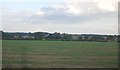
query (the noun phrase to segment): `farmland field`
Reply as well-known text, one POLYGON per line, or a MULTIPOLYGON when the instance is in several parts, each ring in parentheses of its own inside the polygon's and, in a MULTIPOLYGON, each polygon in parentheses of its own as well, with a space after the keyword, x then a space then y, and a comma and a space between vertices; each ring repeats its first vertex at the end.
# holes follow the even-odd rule
POLYGON ((28 67, 29 68, 117 68, 118 66, 118 46, 117 42, 89 42, 71 41, 44 41, 26 40, 4 40, 2 41, 3 61, 3 67, 16 68, 28 67))

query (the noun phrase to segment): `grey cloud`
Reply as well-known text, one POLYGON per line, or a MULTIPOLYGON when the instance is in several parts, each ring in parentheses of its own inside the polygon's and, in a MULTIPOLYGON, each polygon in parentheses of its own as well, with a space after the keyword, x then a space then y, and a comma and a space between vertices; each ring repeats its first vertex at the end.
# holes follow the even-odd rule
MULTIPOLYGON (((33 14, 36 12, 34 11, 30 13, 22 12, 20 11, 16 13, 15 14, 16 15, 8 15, 5 17, 5 21, 7 21, 7 17, 9 20, 9 18, 14 21, 14 20, 16 21, 18 19, 22 20, 20 21, 24 23, 39 24, 52 23, 56 24, 59 23, 63 24, 67 24, 80 23, 88 21, 94 19, 96 20, 100 18, 107 17, 113 17, 113 14, 114 16, 116 12, 108 12, 110 11, 105 12, 101 11, 95 7, 93 6, 97 6, 96 4, 91 2, 85 3, 80 3, 80 6, 79 3, 80 2, 71 4, 67 3, 66 5, 62 5, 62 7, 61 8, 57 7, 59 8, 55 7, 57 8, 51 7, 45 7, 35 11, 39 11, 39 10, 44 12, 46 12, 42 15, 33 14), (72 14, 67 12, 71 6, 74 8, 75 7, 79 7, 76 9, 81 10, 83 10, 83 13, 81 14, 76 14, 78 15, 72 14), (93 10, 89 10, 87 9, 88 7, 92 9, 93 10), (92 12, 94 11, 97 10, 97 12, 95 13, 92 12), (70 7, 69 6, 70 4, 70 7), (10 18, 11 17, 13 18, 10 18)), ((13 14, 14 14, 14 12, 12 13, 13 14)), ((10 12, 9 14, 11 14, 10 12)))
POLYGON ((88 21, 93 19, 96 20, 100 18, 107 17, 113 17, 116 15, 112 12, 108 12, 104 13, 91 14, 79 15, 72 15, 60 10, 55 11, 54 12, 52 8, 52 12, 48 12, 50 11, 48 10, 47 14, 41 15, 35 15, 33 14, 32 16, 28 17, 27 16, 24 20, 29 23, 34 23, 32 24, 36 23, 40 23, 38 24, 43 23, 41 24, 48 23, 52 23, 57 24, 58 23, 65 24, 69 24, 80 23, 88 21))

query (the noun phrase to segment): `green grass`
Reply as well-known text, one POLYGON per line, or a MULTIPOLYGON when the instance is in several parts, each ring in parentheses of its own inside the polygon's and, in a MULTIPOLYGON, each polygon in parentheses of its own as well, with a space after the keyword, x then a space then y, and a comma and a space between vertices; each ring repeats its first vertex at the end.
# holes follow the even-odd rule
POLYGON ((45 68, 117 68, 118 66, 118 44, 115 42, 88 42, 70 41, 42 41, 24 40, 3 40, 2 45, 3 43, 3 48, 2 46, 3 52, 3 66, 18 68, 21 67, 38 68, 40 67, 45 68))

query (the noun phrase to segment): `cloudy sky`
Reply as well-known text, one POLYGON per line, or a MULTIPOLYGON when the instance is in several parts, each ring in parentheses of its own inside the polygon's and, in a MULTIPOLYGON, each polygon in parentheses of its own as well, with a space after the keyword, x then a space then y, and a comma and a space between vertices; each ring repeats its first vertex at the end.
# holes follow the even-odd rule
POLYGON ((118 1, 120 0, 100 0, 102 1, 96 0, 56 0, 43 0, 45 1, 39 0, 22 0, 18 1, 14 0, 8 1, 10 0, 3 0, 5 1, 0 1, 2 2, 0 6, 1 10, 0 9, 0 14, 2 19, 0 21, 2 22, 2 26, 0 26, 0 29, 4 31, 17 32, 34 32, 38 31, 49 32, 74 33, 83 34, 117 34, 118 32, 118 1))

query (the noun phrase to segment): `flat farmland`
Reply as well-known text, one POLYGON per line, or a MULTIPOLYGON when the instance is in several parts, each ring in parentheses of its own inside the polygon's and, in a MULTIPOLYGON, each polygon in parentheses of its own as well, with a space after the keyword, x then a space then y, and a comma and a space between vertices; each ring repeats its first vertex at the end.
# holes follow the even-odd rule
POLYGON ((45 41, 27 40, 3 40, 2 43, 2 59, 3 57, 2 61, 3 67, 14 68, 117 68, 118 66, 118 43, 116 42, 89 42, 71 41, 45 41))

